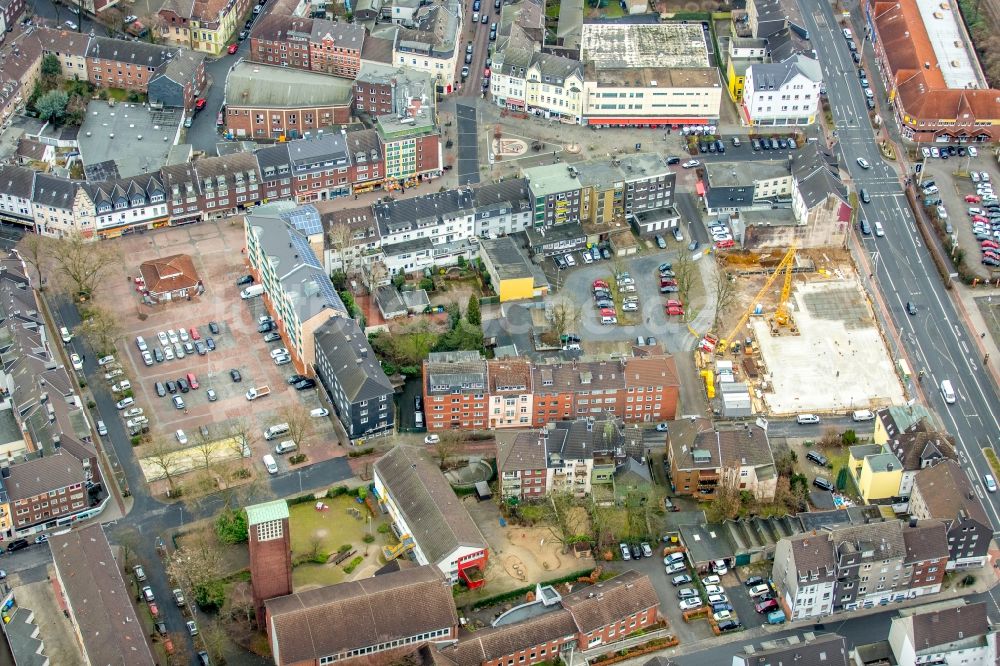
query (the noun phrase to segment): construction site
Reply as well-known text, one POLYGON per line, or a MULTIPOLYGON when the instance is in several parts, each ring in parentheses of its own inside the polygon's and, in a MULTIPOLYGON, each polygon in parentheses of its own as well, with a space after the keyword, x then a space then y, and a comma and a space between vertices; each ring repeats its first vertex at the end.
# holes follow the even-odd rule
POLYGON ((848 254, 837 250, 798 250, 793 247, 781 254, 721 253, 716 257, 721 278, 724 271, 728 285, 716 291, 723 306, 715 330, 703 335, 694 356, 713 413, 729 419, 753 415, 833 414, 903 403, 906 399, 901 379, 909 373, 905 365, 891 356, 848 254))

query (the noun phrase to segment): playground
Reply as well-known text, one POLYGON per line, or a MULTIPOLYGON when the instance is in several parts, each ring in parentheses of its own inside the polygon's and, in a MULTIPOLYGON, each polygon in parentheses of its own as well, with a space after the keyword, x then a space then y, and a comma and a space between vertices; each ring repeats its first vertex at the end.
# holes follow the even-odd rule
POLYGON ((296 504, 289 507, 292 559, 299 564, 293 568, 293 584, 296 591, 333 584, 368 574, 383 564, 382 546, 397 542, 391 535, 379 531, 381 525, 384 532, 389 525, 383 516, 372 517, 365 504, 359 503, 354 495, 343 496, 296 504), (359 557, 363 560, 348 574, 343 570, 359 557), (364 541, 368 534, 375 539, 370 544, 364 541), (317 563, 321 559, 326 559, 325 563, 317 563))

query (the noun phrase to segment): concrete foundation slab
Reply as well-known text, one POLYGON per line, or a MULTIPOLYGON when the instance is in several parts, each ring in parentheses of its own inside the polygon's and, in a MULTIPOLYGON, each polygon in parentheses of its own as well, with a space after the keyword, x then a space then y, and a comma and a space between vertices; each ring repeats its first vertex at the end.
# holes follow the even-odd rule
POLYGON ((800 335, 771 336, 767 320, 755 319, 752 324, 765 365, 770 388, 763 396, 771 414, 790 414, 808 412, 842 412, 904 403, 905 397, 892 359, 875 324, 864 296, 853 279, 795 285, 792 295, 792 315, 800 335))

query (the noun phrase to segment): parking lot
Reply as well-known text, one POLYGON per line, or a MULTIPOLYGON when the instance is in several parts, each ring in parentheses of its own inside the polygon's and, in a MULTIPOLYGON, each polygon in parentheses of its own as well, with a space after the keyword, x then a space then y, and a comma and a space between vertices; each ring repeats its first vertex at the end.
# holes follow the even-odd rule
MULTIPOLYGON (((147 259, 183 252, 190 254, 207 290, 201 296, 150 307, 139 306, 132 282, 110 286, 98 295, 103 304, 119 312, 124 334, 116 355, 124 374, 109 381, 130 380, 136 408, 144 410, 150 441, 183 448, 175 433, 183 429, 190 446, 198 442, 200 428, 207 427, 209 440, 224 439, 245 423, 257 467, 276 442, 264 441, 263 429, 279 420, 279 411, 300 403, 307 410, 323 406, 315 389, 296 391, 286 381, 294 371, 292 364, 276 366, 269 353, 283 342, 265 343, 257 331, 258 317, 266 313, 262 297, 241 301, 236 279, 245 272, 240 249, 243 244, 242 226, 222 222, 189 226, 122 240, 130 271, 147 259), (136 343, 136 336, 142 336, 151 354, 164 347, 158 335, 173 330, 179 342, 168 346, 184 348, 179 331, 186 329, 190 347, 193 327, 204 344, 211 336, 216 350, 175 357, 147 366, 136 343), (177 384, 190 373, 194 375, 199 388, 158 396, 156 382, 177 384), (271 394, 250 403, 244 395, 249 388, 269 386, 271 394), (209 321, 217 323, 219 334, 209 332, 209 321), (234 381, 229 372, 238 370, 241 381, 234 381), (176 395, 183 399, 183 407, 172 404, 176 395), (214 391, 217 400, 209 401, 209 388, 214 391)), ((338 455, 337 439, 330 417, 311 419, 312 435, 299 450, 313 463, 338 455)), ((288 468, 287 456, 276 456, 280 472, 288 468)), ((137 457, 149 455, 144 444, 136 449, 137 457)))
MULTIPOLYGON (((985 172, 995 187, 1000 187, 1000 173, 992 156, 981 150, 977 157, 953 157, 946 160, 931 157, 924 161, 924 173, 922 186, 933 180, 939 191, 930 195, 919 194, 921 198, 940 199, 947 216, 945 229, 950 228, 957 238, 959 246, 966 252, 966 264, 970 270, 985 276, 998 267, 982 265, 981 238, 975 238, 971 217, 968 212, 969 208, 983 208, 983 203, 965 201, 966 196, 977 196, 978 175, 985 172), (976 182, 970 176, 971 172, 977 173, 976 182)), ((989 233, 1000 245, 1000 237, 991 229, 989 233)), ((937 212, 935 206, 926 209, 937 212)))

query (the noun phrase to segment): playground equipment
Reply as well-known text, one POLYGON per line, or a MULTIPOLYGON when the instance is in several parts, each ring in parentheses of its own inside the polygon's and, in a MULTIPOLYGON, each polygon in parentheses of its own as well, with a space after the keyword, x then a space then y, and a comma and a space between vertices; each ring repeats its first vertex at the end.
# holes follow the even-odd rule
POLYGON ((400 543, 390 546, 383 546, 382 551, 384 559, 388 562, 392 561, 401 555, 411 550, 415 547, 415 543, 411 535, 406 534, 401 536, 400 543))

